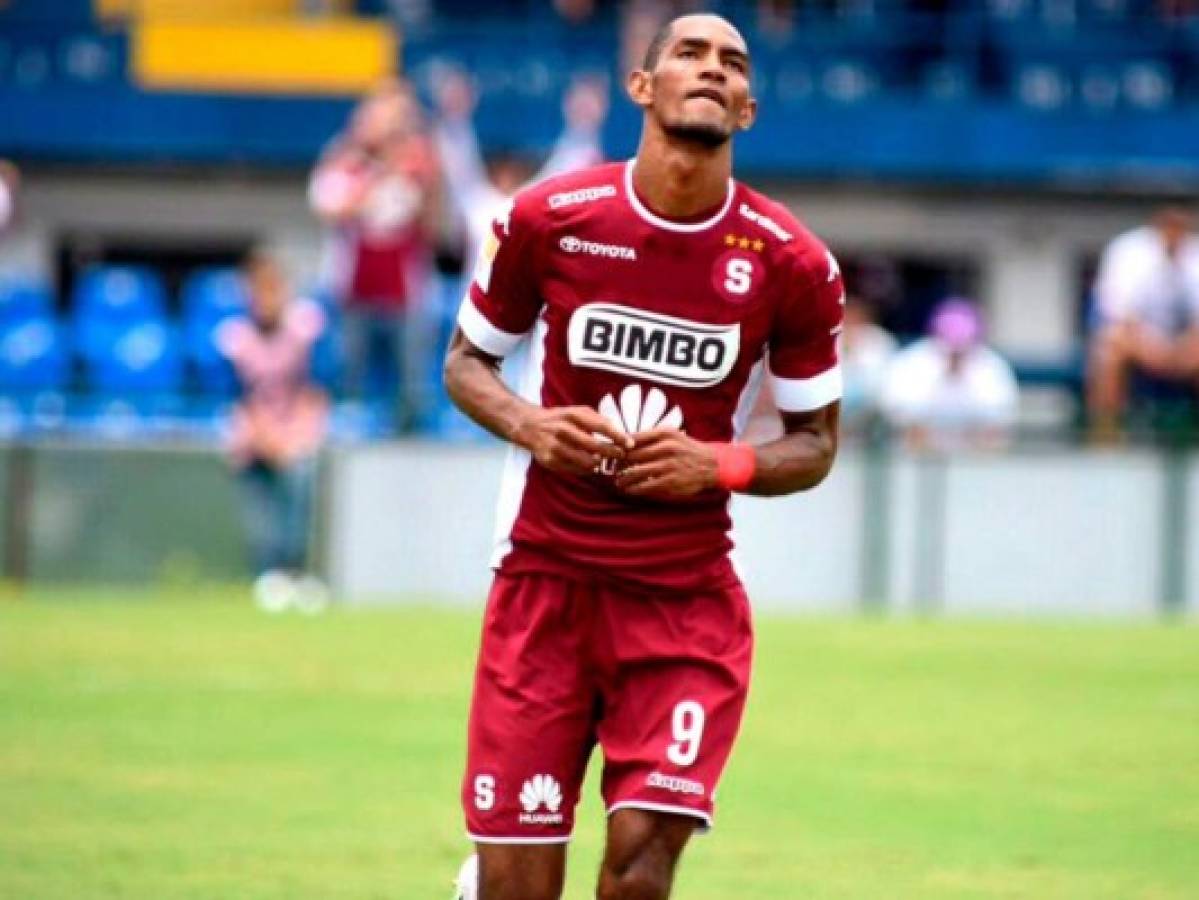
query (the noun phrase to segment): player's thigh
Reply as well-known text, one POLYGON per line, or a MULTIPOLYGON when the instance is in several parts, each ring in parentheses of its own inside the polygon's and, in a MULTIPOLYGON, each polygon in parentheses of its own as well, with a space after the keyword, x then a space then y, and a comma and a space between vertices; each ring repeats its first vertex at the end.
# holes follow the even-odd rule
POLYGON ((665 898, 669 895, 677 863, 697 824, 693 817, 625 807, 609 816, 605 848, 597 891, 598 900, 622 900, 629 897, 644 898, 665 898))
POLYGON ((602 682, 603 712, 596 730, 605 756, 602 789, 609 815, 625 808, 687 816, 705 828, 711 825, 715 791, 739 731, 748 692, 753 644, 749 605, 741 586, 688 597, 609 597, 604 608, 610 649, 602 682))
POLYGON ((478 843, 477 848, 479 863, 479 900, 558 900, 564 887, 566 853, 564 844, 510 844, 478 843))
POLYGON ((594 744, 595 690, 587 661, 588 593, 570 581, 555 576, 533 574, 496 577, 486 609, 469 722, 467 764, 461 792, 468 833, 475 842, 514 845, 560 844, 569 839, 587 759, 594 744))

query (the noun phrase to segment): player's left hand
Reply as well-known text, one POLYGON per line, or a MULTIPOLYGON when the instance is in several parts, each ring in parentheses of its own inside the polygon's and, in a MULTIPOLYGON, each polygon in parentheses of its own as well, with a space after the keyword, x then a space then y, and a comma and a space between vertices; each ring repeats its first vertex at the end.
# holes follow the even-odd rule
POLYGON ((659 428, 634 435, 634 448, 628 452, 625 460, 614 477, 617 487, 631 495, 662 499, 683 499, 717 486, 717 462, 715 450, 706 443, 693 439, 680 430, 669 428, 659 428))

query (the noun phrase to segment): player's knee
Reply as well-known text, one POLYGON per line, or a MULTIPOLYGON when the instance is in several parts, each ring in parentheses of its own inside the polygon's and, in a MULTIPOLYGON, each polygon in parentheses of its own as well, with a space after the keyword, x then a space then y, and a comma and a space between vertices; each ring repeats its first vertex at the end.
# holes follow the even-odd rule
POLYGON ((612 820, 607 851, 602 865, 597 893, 598 900, 665 900, 669 895, 677 861, 694 828, 694 822, 675 816, 662 816, 631 810, 620 813, 621 818, 612 820))
POLYGON ((639 858, 629 867, 620 871, 614 871, 606 867, 602 873, 597 892, 597 900, 665 900, 669 897, 672 879, 672 865, 655 864, 651 860, 639 858))

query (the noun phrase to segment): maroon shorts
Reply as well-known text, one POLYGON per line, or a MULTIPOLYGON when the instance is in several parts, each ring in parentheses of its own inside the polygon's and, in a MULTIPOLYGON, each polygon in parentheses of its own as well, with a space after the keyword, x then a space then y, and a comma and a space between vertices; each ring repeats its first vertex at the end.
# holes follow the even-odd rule
POLYGON ((547 843, 568 840, 588 758, 597 741, 604 758, 601 790, 608 812, 630 806, 691 816, 710 826, 716 786, 735 741, 746 699, 752 656, 752 629, 748 601, 741 586, 685 595, 643 593, 544 573, 497 574, 487 604, 469 724, 468 757, 462 792, 468 834, 478 842, 547 843))

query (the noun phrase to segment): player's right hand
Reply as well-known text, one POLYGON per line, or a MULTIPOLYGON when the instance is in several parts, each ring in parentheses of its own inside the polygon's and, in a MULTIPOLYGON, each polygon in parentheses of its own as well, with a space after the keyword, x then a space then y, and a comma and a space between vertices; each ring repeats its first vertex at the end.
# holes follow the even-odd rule
POLYGON ((590 474, 606 460, 621 461, 633 444, 633 439, 592 408, 584 406, 569 407, 536 408, 518 426, 513 435, 514 441, 527 449, 538 463, 552 471, 573 474, 590 474))

